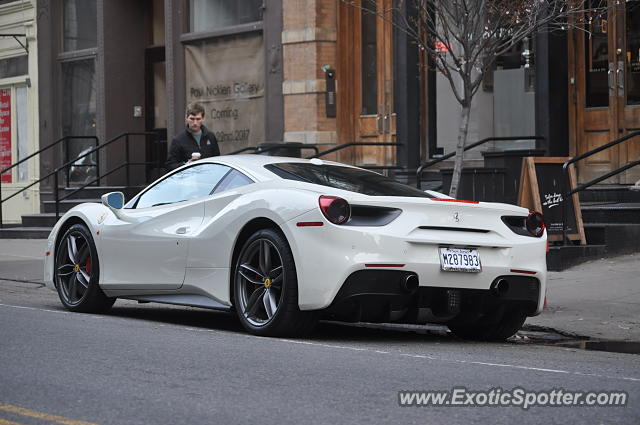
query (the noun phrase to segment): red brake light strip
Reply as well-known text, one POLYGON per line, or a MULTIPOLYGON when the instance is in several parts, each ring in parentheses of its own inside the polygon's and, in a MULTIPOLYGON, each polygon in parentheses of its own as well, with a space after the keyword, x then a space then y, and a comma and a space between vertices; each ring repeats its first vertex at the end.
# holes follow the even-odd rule
POLYGON ((532 271, 523 270, 515 269, 511 269, 510 272, 515 273, 526 274, 533 275, 537 273, 538 272, 532 271))
POLYGON ((431 198, 432 201, 446 202, 463 203, 475 204, 479 204, 479 202, 477 201, 461 200, 457 199, 439 198, 431 198))
POLYGON ((297 227, 319 227, 324 225, 324 223, 322 222, 299 222, 295 225, 297 225, 297 227))

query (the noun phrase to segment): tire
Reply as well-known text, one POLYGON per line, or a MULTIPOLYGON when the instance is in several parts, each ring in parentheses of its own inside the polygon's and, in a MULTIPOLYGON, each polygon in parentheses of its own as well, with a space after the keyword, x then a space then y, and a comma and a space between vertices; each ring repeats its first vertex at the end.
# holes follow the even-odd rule
POLYGON ((60 299, 64 307, 73 312, 99 313, 107 311, 115 303, 115 298, 108 298, 99 287, 99 262, 96 248, 90 230, 84 224, 75 224, 65 232, 56 249, 54 276, 55 284, 60 299))
POLYGON ((458 337, 465 339, 480 341, 503 341, 514 335, 523 325, 527 316, 519 309, 502 308, 492 314, 483 317, 478 320, 454 320, 447 324, 450 330, 458 337))
POLYGON ((301 312, 298 306, 298 285, 295 264, 291 250, 284 236, 273 229, 265 229, 256 232, 244 243, 235 266, 234 275, 234 293, 235 309, 241 323, 248 332, 261 336, 298 336, 310 332, 317 321, 317 315, 312 312, 301 312))

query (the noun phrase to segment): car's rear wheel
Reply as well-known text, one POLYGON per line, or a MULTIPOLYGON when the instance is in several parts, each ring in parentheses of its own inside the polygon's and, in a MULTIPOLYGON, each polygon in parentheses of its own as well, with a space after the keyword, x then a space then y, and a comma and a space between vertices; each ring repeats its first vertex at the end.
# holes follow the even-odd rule
POLYGON ((475 318, 455 319, 451 322, 447 324, 450 330, 458 337, 465 339, 484 341, 503 341, 514 335, 523 325, 527 316, 521 309, 517 308, 502 307, 491 314, 486 315, 480 318, 475 318))
POLYGON ((61 302, 68 310, 80 312, 103 312, 109 309, 116 299, 107 297, 99 287, 99 263, 96 248, 90 231, 85 225, 75 224, 68 229, 61 238, 56 250, 55 268, 54 272, 55 284, 61 302))
POLYGON ((310 331, 316 321, 315 313, 299 311, 298 302, 298 286, 296 270, 292 252, 284 236, 273 229, 265 229, 256 232, 244 243, 235 266, 234 283, 234 296, 236 312, 243 326, 251 333, 264 336, 299 335, 310 331))

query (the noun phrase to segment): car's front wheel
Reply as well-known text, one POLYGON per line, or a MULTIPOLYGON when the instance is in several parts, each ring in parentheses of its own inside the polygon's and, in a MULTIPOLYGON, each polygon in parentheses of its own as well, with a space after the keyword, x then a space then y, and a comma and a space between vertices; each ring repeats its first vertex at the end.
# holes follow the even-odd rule
POLYGON ((61 302, 70 311, 97 313, 107 311, 113 304, 116 299, 107 297, 99 287, 99 264, 97 252, 91 233, 85 225, 75 224, 66 231, 60 240, 56 249, 55 268, 54 272, 55 284, 61 302))
POLYGON ((286 240, 282 234, 272 229, 265 229, 256 232, 244 243, 235 266, 234 283, 234 298, 236 312, 243 326, 251 333, 263 336, 299 335, 310 331, 316 321, 315 313, 299 311, 298 302, 298 286, 296 270, 292 252, 286 240))

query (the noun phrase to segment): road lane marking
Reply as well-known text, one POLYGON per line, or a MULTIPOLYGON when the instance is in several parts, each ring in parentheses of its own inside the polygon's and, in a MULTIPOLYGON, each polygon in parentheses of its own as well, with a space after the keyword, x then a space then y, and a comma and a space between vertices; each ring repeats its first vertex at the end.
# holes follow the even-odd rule
POLYGON ((41 287, 45 286, 45 283, 41 281, 37 281, 22 279, 18 279, 10 278, 0 277, 0 282, 10 282, 25 283, 38 285, 41 287))
MULTIPOLYGON (((378 350, 366 348, 358 348, 339 345, 309 342, 310 341, 298 341, 289 339, 269 338, 273 341, 291 343, 295 344, 317 346, 327 348, 356 351, 363 351, 377 354, 390 355, 398 355, 406 357, 436 361, 485 366, 524 370, 530 371, 559 374, 567 374, 577 376, 592 377, 606 379, 621 380, 635 382, 640 382, 640 378, 628 377, 620 377, 556 369, 540 368, 527 366, 486 362, 463 360, 449 359, 438 357, 418 354, 385 352, 378 350)), ((264 337, 259 338, 264 339, 264 337)))
POLYGON ((16 422, 11 421, 0 418, 0 425, 23 425, 16 422))
MULTIPOLYGON (((43 260, 43 257, 41 256, 27 256, 23 255, 13 254, 2 253, 1 255, 0 253, 0 259, 3 257, 12 257, 30 259, 39 260, 43 260)), ((0 261, 4 261, 5 260, 0 260, 0 261)))
MULTIPOLYGON (((296 344, 359 352, 367 352, 380 355, 396 355, 419 359, 453 363, 505 368, 557 374, 565 374, 577 376, 588 377, 636 382, 640 382, 640 378, 612 376, 574 371, 556 369, 540 368, 528 366, 485 362, 465 360, 459 360, 419 354, 396 352, 390 352, 367 348, 353 347, 342 345, 321 343, 280 338, 259 337, 245 334, 240 335, 234 332, 227 331, 227 332, 214 329, 203 329, 184 326, 177 324, 173 326, 189 331, 211 333, 224 333, 238 335, 242 336, 246 338, 275 341, 273 342, 296 344)), ((55 313, 72 314, 74 315, 79 314, 66 311, 58 311, 32 307, 27 307, 4 304, 0 303, 0 306, 31 310, 35 310, 55 313)), ((90 315, 96 319, 107 318, 107 316, 90 315)), ((158 325, 164 327, 165 324, 158 325)), ((113 319, 116 317, 108 317, 113 319)))
POLYGON ((12 305, 0 303, 0 306, 14 308, 19 309, 32 310, 48 312, 62 314, 72 314, 72 312, 66 311, 51 310, 47 309, 33 307, 21 306, 12 305))
MULTIPOLYGON (((58 423, 62 425, 97 425, 90 422, 75 420, 55 415, 44 413, 15 406, 3 404, 0 404, 0 410, 6 411, 12 413, 24 416, 29 417, 51 421, 58 423)), ((11 425, 14 423, 10 423, 11 425)))

